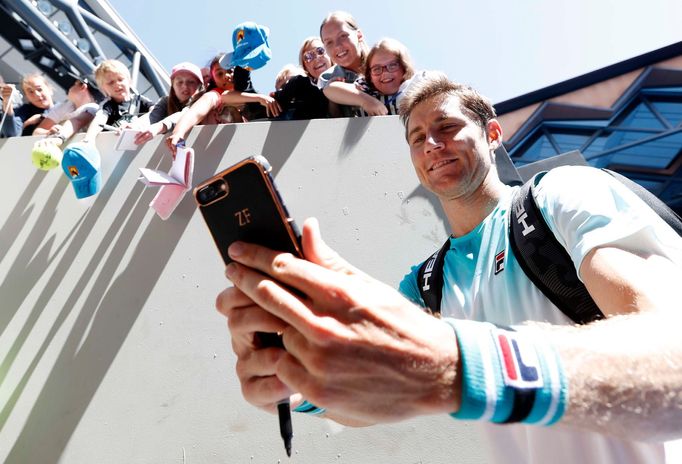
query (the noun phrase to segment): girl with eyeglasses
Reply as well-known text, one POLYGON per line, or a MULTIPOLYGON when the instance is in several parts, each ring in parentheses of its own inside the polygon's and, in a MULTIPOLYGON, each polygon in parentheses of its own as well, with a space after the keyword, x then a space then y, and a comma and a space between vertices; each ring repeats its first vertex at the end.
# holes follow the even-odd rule
POLYGON ((320 28, 320 35, 327 53, 335 65, 320 75, 318 85, 329 100, 341 105, 341 112, 343 116, 356 116, 361 115, 363 110, 367 115, 384 115, 388 113, 382 102, 362 91, 355 83, 363 74, 368 50, 363 34, 354 18, 348 12, 338 11, 328 15, 323 21, 320 28))
POLYGON ((397 101, 407 81, 414 76, 414 67, 406 47, 400 42, 394 39, 387 38, 381 40, 369 50, 364 72, 365 76, 364 82, 357 82, 363 91, 382 102, 385 106, 388 114, 398 114, 398 108, 397 101))
POLYGON ((292 75, 273 95, 282 108, 283 112, 277 119, 282 120, 295 120, 325 118, 337 113, 336 106, 331 110, 329 101, 322 91, 316 85, 319 76, 325 71, 331 67, 331 61, 324 48, 320 39, 316 37, 310 37, 305 39, 299 50, 299 61, 305 75, 292 75))

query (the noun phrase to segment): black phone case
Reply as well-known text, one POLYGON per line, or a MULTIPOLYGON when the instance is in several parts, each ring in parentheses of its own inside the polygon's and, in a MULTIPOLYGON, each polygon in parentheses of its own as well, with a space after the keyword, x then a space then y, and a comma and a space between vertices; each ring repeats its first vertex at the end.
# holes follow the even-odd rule
POLYGON ((270 167, 266 159, 260 155, 243 160, 203 182, 194 189, 195 200, 225 264, 232 262, 227 253, 228 246, 235 241, 242 241, 259 244, 275 250, 288 252, 301 257, 300 234, 293 219, 289 215, 269 173, 270 167), (221 184, 221 178, 226 184, 226 194, 206 204, 198 199, 200 192, 205 188, 216 183, 221 184))

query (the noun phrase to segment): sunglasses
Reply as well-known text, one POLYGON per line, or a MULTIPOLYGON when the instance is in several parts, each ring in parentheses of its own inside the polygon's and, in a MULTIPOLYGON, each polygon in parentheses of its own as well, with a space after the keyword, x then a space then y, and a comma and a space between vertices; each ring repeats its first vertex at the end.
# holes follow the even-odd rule
POLYGON ((321 56, 325 54, 325 49, 322 47, 317 47, 313 50, 311 50, 303 54, 303 59, 305 63, 309 63, 316 59, 319 56, 321 56))
POLYGON ((381 75, 384 69, 388 72, 391 73, 395 72, 401 68, 401 64, 397 61, 393 61, 384 66, 382 65, 375 65, 370 67, 370 71, 371 75, 376 76, 381 75))

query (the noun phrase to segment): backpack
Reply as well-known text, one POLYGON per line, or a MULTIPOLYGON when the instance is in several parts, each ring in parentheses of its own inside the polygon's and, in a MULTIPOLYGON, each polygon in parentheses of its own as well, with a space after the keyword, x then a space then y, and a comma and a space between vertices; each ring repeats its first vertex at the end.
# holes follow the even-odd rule
MULTIPOLYGON (((556 306, 575 323, 584 324, 603 318, 604 316, 577 275, 577 272, 567 251, 558 241, 544 219, 534 199, 532 192, 536 179, 545 172, 535 175, 515 193, 511 203, 509 225, 510 245, 521 268, 534 285, 556 306)), ((417 277, 420 294, 427 307, 435 314, 440 314, 442 294, 444 257, 450 246, 449 238, 440 249, 432 255, 420 266, 417 277)), ((602 169, 630 189, 652 209, 671 227, 682 237, 682 218, 648 190, 626 177, 607 169, 602 169)))

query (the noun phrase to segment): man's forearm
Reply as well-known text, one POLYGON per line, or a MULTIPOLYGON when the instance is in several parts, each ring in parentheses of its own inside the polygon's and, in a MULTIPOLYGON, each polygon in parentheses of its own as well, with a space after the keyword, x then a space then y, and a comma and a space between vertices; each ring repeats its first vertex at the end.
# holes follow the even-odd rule
POLYGON ((632 315, 615 316, 586 326, 574 327, 560 327, 532 323, 521 330, 537 332, 552 342, 560 354, 569 383, 568 405, 561 423, 592 429, 607 434, 641 440, 663 440, 682 437, 682 337, 678 334, 682 323, 682 315, 672 310, 644 312, 632 315))

